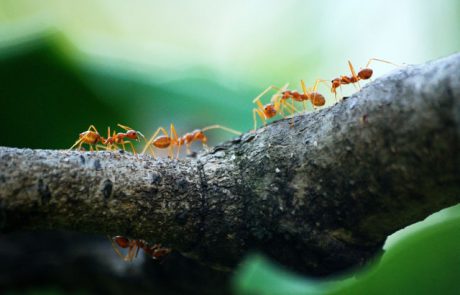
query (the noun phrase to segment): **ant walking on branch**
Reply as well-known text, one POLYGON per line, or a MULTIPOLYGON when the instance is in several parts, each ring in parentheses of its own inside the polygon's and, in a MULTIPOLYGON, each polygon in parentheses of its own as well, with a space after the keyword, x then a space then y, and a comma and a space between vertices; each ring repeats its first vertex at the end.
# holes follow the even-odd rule
POLYGON ((131 139, 140 142, 140 138, 143 138, 145 142, 145 137, 141 132, 133 130, 132 128, 119 124, 117 124, 118 126, 126 131, 125 133, 121 132, 117 133, 114 131, 112 136, 110 136, 110 127, 108 127, 108 138, 102 143, 107 146, 107 149, 113 149, 114 146, 117 150, 118 148, 117 144, 121 144, 122 147, 124 151, 126 151, 125 144, 129 144, 133 152, 133 154, 136 154, 136 151, 132 142, 131 141, 127 141, 124 139, 131 139))
POLYGON ((111 240, 113 249, 123 260, 128 262, 133 261, 133 259, 137 257, 140 249, 144 250, 143 251, 154 259, 161 259, 172 251, 170 248, 161 247, 161 244, 155 244, 151 246, 147 242, 143 240, 139 240, 129 239, 122 236, 116 236, 112 238, 108 237, 111 240), (123 255, 117 247, 118 246, 124 249, 128 249, 127 255, 123 255))
POLYGON ((257 115, 266 126, 266 121, 271 118, 279 114, 284 118, 285 116, 282 107, 290 109, 291 115, 297 111, 292 103, 290 106, 286 101, 290 97, 283 94, 284 92, 285 94, 288 84, 287 82, 281 89, 274 86, 270 86, 253 99, 253 103, 257 103, 257 108, 254 108, 253 111, 254 131, 257 129, 257 115), (266 93, 272 89, 279 90, 271 97, 270 103, 263 105, 260 100, 266 93))
POLYGON ((108 132, 107 139, 101 136, 97 130, 94 125, 90 125, 87 131, 80 133, 79 138, 70 149, 73 149, 76 145, 80 151, 83 144, 88 144, 90 148, 90 151, 93 151, 93 144, 98 152, 102 147, 106 150, 114 150, 118 149, 118 145, 119 143, 122 147, 126 151, 125 144, 129 144, 131 147, 134 154, 136 154, 136 151, 131 141, 127 141, 124 139, 132 139, 140 142, 140 137, 145 138, 141 132, 133 130, 132 128, 119 124, 118 126, 127 131, 124 133, 117 133, 114 131, 112 137, 111 134, 110 127, 108 127, 108 132))
POLYGON ((315 83, 311 90, 306 87, 304 80, 301 80, 301 84, 303 93, 301 94, 295 90, 291 91, 287 90, 283 92, 283 99, 291 98, 296 101, 302 102, 305 110, 306 106, 305 102, 309 100, 312 104, 314 108, 319 107, 324 105, 326 101, 324 96, 316 91, 319 83, 325 83, 325 80, 317 79, 315 83))
POLYGON ((338 95, 336 89, 342 85, 358 83, 358 87, 360 80, 366 80, 371 78, 373 74, 373 70, 369 66, 372 61, 377 61, 390 64, 399 67, 399 65, 393 63, 388 61, 375 58, 370 58, 365 67, 356 74, 355 70, 351 62, 348 61, 349 68, 351 72, 352 76, 341 76, 332 80, 331 83, 332 83, 331 92, 334 93, 335 97, 338 95))
POLYGON ((195 130, 180 137, 178 136, 174 126, 171 122, 169 135, 165 128, 161 127, 158 128, 146 144, 142 152, 144 154, 148 148, 153 157, 155 155, 153 147, 160 149, 164 149, 168 148, 169 156, 171 158, 173 158, 174 151, 174 147, 177 147, 177 151, 176 158, 179 158, 180 148, 185 145, 187 154, 191 153, 190 147, 193 142, 197 141, 201 141, 204 148, 207 148, 207 141, 208 139, 204 132, 214 129, 221 129, 236 135, 241 135, 241 132, 235 130, 221 125, 213 125, 200 129, 195 130), (163 133, 163 135, 158 136, 159 132, 163 133))
POLYGON ((90 151, 94 151, 93 146, 94 145, 97 151, 98 149, 97 143, 102 143, 103 145, 105 141, 106 141, 104 137, 101 136, 94 125, 90 125, 87 131, 85 131, 79 134, 79 139, 68 149, 70 150, 77 146, 78 146, 78 150, 82 150, 82 145, 85 144, 89 145, 90 151))
POLYGON ((325 80, 317 79, 311 90, 306 88, 305 82, 301 79, 301 85, 304 93, 300 93, 296 90, 287 90, 288 83, 280 89, 274 86, 270 86, 255 98, 253 102, 258 104, 258 108, 253 110, 254 130, 257 130, 257 114, 265 126, 267 120, 279 113, 284 119, 283 107, 289 109, 291 115, 297 111, 294 105, 294 101, 302 102, 305 111, 306 107, 306 101, 310 101, 314 108, 319 107, 324 105, 326 101, 324 96, 316 91, 319 83, 325 83, 325 80), (265 105, 260 102, 261 97, 267 93, 270 89, 276 89, 279 91, 274 95, 273 95, 270 103, 265 105), (287 100, 292 98, 292 103, 288 105, 287 100))

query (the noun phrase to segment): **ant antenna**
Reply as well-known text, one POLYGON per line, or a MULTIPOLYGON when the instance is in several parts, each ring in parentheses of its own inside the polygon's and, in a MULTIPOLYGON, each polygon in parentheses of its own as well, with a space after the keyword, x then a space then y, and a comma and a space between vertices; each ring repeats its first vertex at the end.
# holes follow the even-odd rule
POLYGON ((201 129, 203 132, 208 130, 215 129, 221 129, 234 134, 237 135, 241 135, 242 133, 236 130, 220 125, 212 125, 201 129))
POLYGON ((372 61, 377 61, 390 64, 396 66, 396 67, 400 67, 402 66, 397 64, 384 60, 375 58, 371 58, 366 65, 366 67, 367 69, 372 61))

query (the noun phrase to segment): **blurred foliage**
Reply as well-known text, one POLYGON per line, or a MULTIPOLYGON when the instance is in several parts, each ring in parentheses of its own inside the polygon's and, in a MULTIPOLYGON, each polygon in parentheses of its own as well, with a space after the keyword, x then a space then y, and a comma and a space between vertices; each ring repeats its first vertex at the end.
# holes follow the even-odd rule
MULTIPOLYGON (((122 73, 110 73, 99 71, 95 68, 83 68, 61 53, 65 42, 60 35, 49 35, 34 41, 30 44, 22 44, 8 50, 0 56, 0 77, 2 84, 0 91, 0 116, 4 125, 11 126, 3 131, 3 135, 0 139, 0 145, 35 148, 68 148, 78 138, 78 134, 88 128, 91 123, 99 128, 100 133, 105 134, 106 126, 114 127, 119 122, 141 131, 147 136, 154 132, 159 125, 168 127, 172 121, 181 134, 194 129, 218 123, 240 129, 250 125, 251 118, 248 113, 246 120, 234 120, 233 114, 242 113, 243 104, 233 104, 223 109, 220 101, 233 99, 237 94, 205 78, 169 81, 159 85, 139 81, 122 73), (220 109, 221 114, 213 113, 220 109), (214 121, 218 116, 219 122, 214 121)), ((216 132, 211 137, 213 144, 224 138, 230 138, 228 134, 216 132)), ((248 100, 246 108, 250 109, 251 102, 248 100)))
POLYGON ((237 273, 234 283, 238 294, 250 295, 307 294, 329 295, 336 294, 454 294, 460 294, 460 205, 450 208, 450 214, 438 213, 417 225, 418 229, 410 231, 402 229, 403 236, 391 244, 378 260, 369 264, 364 270, 357 270, 344 276, 326 280, 317 280, 309 279, 290 273, 279 266, 258 255, 254 255, 246 260, 237 273))

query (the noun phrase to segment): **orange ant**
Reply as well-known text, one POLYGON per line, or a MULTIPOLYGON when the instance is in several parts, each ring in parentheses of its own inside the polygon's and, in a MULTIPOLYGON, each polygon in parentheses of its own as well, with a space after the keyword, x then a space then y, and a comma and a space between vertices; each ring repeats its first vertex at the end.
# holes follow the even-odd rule
POLYGON ((282 108, 283 106, 289 108, 291 112, 291 114, 297 111, 293 105, 290 105, 285 101, 290 97, 283 94, 290 90, 286 90, 288 83, 281 88, 281 89, 274 86, 270 86, 253 99, 253 103, 257 103, 257 108, 253 108, 253 112, 254 130, 258 129, 257 128, 257 117, 258 115, 265 126, 267 120, 275 116, 279 113, 281 116, 285 117, 282 108), (259 101, 266 93, 273 89, 279 90, 271 97, 270 103, 264 105, 259 101))
POLYGON ((157 148, 162 149, 169 148, 169 157, 172 158, 173 156, 173 150, 174 146, 177 146, 177 153, 176 157, 178 158, 181 146, 185 145, 187 154, 191 154, 190 148, 191 144, 195 141, 201 141, 204 148, 207 148, 207 138, 204 132, 213 129, 222 129, 226 131, 237 135, 241 135, 241 132, 235 130, 224 126, 218 125, 213 125, 200 129, 194 130, 193 132, 187 133, 181 137, 178 136, 174 126, 171 122, 170 129, 169 135, 165 128, 161 127, 158 128, 146 144, 142 152, 143 154, 148 148, 154 157, 154 151, 152 145, 157 148), (161 131, 164 135, 158 136, 158 135, 161 131))
POLYGON ((370 58, 365 67, 356 74, 355 70, 351 62, 349 60, 348 63, 352 76, 341 76, 332 80, 331 92, 334 93, 335 97, 338 95, 336 89, 342 85, 358 83, 359 87, 359 80, 366 80, 371 78, 373 74, 373 70, 369 66, 372 61, 377 61, 390 64, 398 67, 400 66, 391 62, 374 58, 370 58))
POLYGON ((291 114, 297 111, 292 103, 291 105, 287 104, 287 99, 291 98, 292 101, 303 102, 304 109, 306 109, 305 101, 311 100, 310 101, 314 107, 324 106, 325 102, 325 97, 321 94, 317 92, 317 87, 320 82, 324 83, 326 80, 318 79, 315 83, 311 91, 308 90, 303 79, 301 82, 303 93, 300 93, 296 90, 286 90, 288 83, 280 89, 274 86, 270 86, 255 98, 253 102, 258 104, 258 108, 253 110, 254 130, 257 130, 257 119, 256 114, 258 115, 264 124, 266 124, 266 120, 275 116, 279 112, 284 118, 284 114, 282 111, 281 106, 287 107, 291 110, 291 114), (280 90, 271 98, 271 103, 264 105, 260 102, 260 98, 272 89, 276 89, 280 90), (281 91, 281 97, 279 95, 281 91))
POLYGON ((126 134, 121 132, 117 133, 114 131, 112 136, 110 136, 110 127, 108 127, 108 138, 102 143, 107 146, 108 149, 111 149, 112 145, 116 147, 117 149, 117 144, 121 144, 124 151, 125 150, 125 144, 129 144, 131 147, 134 154, 136 154, 136 151, 132 142, 128 141, 125 141, 126 138, 131 139, 138 141, 140 141, 140 137, 142 137, 145 141, 145 137, 141 132, 133 130, 132 128, 120 124, 116 124, 122 129, 126 130, 126 134))
POLYGON ((100 142, 100 143, 104 144, 105 140, 105 138, 101 136, 97 130, 94 125, 90 125, 87 131, 83 132, 79 134, 79 139, 68 149, 70 150, 74 148, 74 147, 78 145, 78 149, 81 150, 83 144, 88 144, 90 148, 90 151, 93 151, 93 145, 96 145, 96 150, 98 150, 98 146, 96 144, 100 142))
POLYGON ((286 99, 291 98, 296 101, 301 102, 302 102, 304 106, 304 110, 306 108, 305 101, 311 100, 310 101, 314 108, 319 107, 324 105, 326 101, 324 96, 321 94, 317 92, 317 87, 320 82, 324 83, 325 81, 326 80, 319 79, 317 81, 316 79, 314 86, 312 87, 312 91, 308 91, 306 86, 304 80, 301 80, 301 85, 303 90, 302 94, 295 90, 293 91, 288 90, 283 92, 283 97, 281 98, 286 99))
POLYGON ((140 249, 144 250, 143 251, 154 259, 160 259, 162 258, 171 252, 170 248, 161 247, 161 244, 155 244, 151 246, 144 240, 131 240, 122 236, 116 236, 112 238, 108 237, 111 240, 113 249, 123 260, 128 262, 133 261, 133 259, 137 257, 140 249), (128 253, 124 256, 117 247, 116 245, 124 249, 128 248, 128 253))

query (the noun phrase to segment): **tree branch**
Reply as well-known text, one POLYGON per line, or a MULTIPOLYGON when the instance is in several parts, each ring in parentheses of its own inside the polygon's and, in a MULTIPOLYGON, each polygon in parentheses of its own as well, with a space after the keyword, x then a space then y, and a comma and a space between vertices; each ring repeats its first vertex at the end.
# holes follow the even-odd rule
POLYGON ((0 210, 3 231, 22 229, 58 228, 115 235, 119 234, 161 243, 215 267, 231 270, 248 250, 258 249, 290 267, 315 275, 327 275, 364 262, 379 250, 388 235, 437 211, 460 202, 460 53, 428 64, 404 67, 370 83, 353 96, 331 107, 281 120, 218 146, 191 159, 169 160, 116 152, 89 152, 0 148, 0 210))

